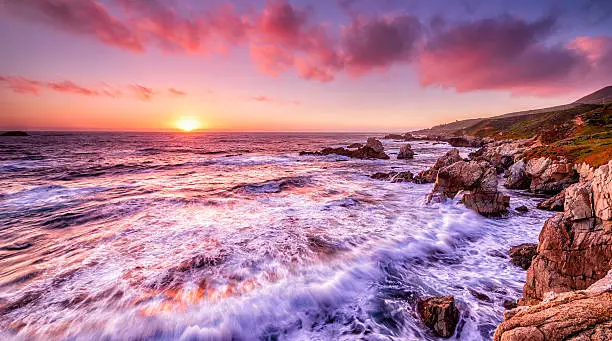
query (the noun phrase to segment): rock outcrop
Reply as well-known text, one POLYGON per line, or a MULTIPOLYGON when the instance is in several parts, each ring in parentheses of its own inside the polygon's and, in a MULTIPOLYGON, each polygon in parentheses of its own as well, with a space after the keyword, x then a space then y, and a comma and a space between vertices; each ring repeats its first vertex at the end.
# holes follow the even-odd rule
POLYGON ((374 149, 366 145, 359 148, 355 150, 351 150, 339 147, 340 148, 324 148, 323 150, 316 152, 300 152, 299 155, 312 155, 319 156, 330 155, 334 154, 353 158, 362 159, 391 159, 386 153, 374 150, 374 149))
POLYGON ((524 269, 524 270, 528 270, 531 264, 533 259, 537 254, 537 244, 524 243, 520 245, 511 247, 508 253, 510 257, 510 262, 515 265, 524 269))
POLYGON ((494 335, 494 341, 523 341, 527 340, 540 341, 605 341, 612 340, 612 271, 607 276, 590 286, 587 290, 576 291, 559 294, 539 304, 528 307, 521 307, 505 312, 504 321, 498 327, 494 335))
POLYGON ((610 168, 612 160, 606 165, 602 166, 593 172, 592 180, 583 181, 572 185, 565 190, 564 213, 558 213, 546 222, 539 236, 538 253, 527 273, 527 281, 524 287, 521 303, 527 305, 539 303, 548 292, 560 293, 575 290, 583 290, 604 276, 612 267, 612 218, 609 213, 610 199, 612 192, 610 168))
POLYGON ((353 143, 349 145, 346 147, 349 149, 355 149, 363 147, 363 144, 359 143, 353 143))
POLYGON ((550 211, 554 211, 563 212, 564 208, 565 194, 565 190, 564 190, 552 197, 541 202, 537 205, 537 208, 540 209, 550 211))
POLYGON ((369 147, 378 153, 384 153, 384 147, 381 141, 378 140, 374 138, 368 138, 367 140, 366 147, 369 147))
POLYGON ((426 198, 426 202, 442 202, 449 198, 452 199, 460 191, 465 191, 462 200, 466 207, 470 208, 485 216, 498 216, 506 213, 509 206, 509 196, 504 195, 497 190, 497 179, 495 169, 486 162, 474 162, 458 161, 446 167, 439 169, 435 185, 431 193, 426 198))
POLYGON ((401 134, 396 134, 392 133, 384 136, 383 139, 398 140, 405 140, 405 136, 401 134))
POLYGON ((486 161, 495 167, 498 173, 502 173, 514 164, 516 159, 533 144, 533 140, 516 140, 514 141, 499 141, 487 144, 478 150, 469 154, 469 159, 475 161, 486 161))
POLYGON ((447 139, 447 141, 451 146, 456 147, 473 147, 478 148, 483 146, 484 144, 483 140, 470 136, 465 136, 461 137, 452 137, 447 139))
POLYGON ((557 194, 570 185, 578 181, 578 177, 572 164, 563 159, 559 160, 554 160, 543 157, 529 160, 526 165, 525 171, 531 180, 530 190, 535 193, 557 194))
POLYGON ((446 296, 442 297, 436 297, 425 299, 419 299, 417 303, 417 309, 420 316, 425 325, 429 327, 436 335, 445 338, 450 338, 454 333, 459 320, 460 314, 455 304, 455 300, 453 296, 446 296))
POLYGON ((397 157, 397 159, 410 159, 414 158, 414 152, 411 148, 411 146, 410 144, 406 144, 400 147, 400 151, 397 157))
POLYGON ((397 172, 381 173, 383 172, 376 173, 370 176, 372 178, 377 180, 381 180, 390 181, 394 183, 403 182, 411 182, 413 179, 413 175, 411 172, 407 171, 405 172, 397 172))
POLYGON ((526 165, 523 160, 519 160, 512 165, 508 170, 506 180, 504 184, 505 187, 511 189, 529 189, 531 180, 527 175, 525 171, 526 165))
POLYGON ((445 167, 462 160, 457 149, 452 149, 437 160, 435 164, 429 169, 421 172, 415 177, 414 182, 422 184, 423 183, 435 183, 438 172, 441 168, 445 167))

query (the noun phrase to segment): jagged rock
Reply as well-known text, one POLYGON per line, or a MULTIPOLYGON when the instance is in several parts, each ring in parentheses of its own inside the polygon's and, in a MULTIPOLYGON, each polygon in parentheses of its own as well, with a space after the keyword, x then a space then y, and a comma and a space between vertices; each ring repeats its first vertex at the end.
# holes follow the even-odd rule
POLYGON ((510 257, 510 262, 515 265, 524 269, 524 270, 528 270, 531 264, 533 259, 537 254, 537 249, 538 245, 536 244, 525 243, 520 245, 511 247, 508 253, 510 257))
POLYGON ((529 189, 531 180, 527 175, 525 171, 526 166, 523 160, 520 160, 516 162, 509 168, 508 173, 504 186, 510 189, 529 189))
POLYGON ((361 159, 389 159, 389 156, 383 152, 378 152, 368 146, 364 146, 355 150, 349 150, 341 147, 337 148, 325 148, 318 152, 300 152, 299 155, 314 155, 318 156, 329 155, 333 154, 338 155, 361 159))
POLYGON ((554 194, 558 193, 570 185, 578 180, 572 164, 564 160, 553 160, 549 158, 542 158, 532 159, 527 162, 525 170, 528 175, 532 180, 530 186, 530 190, 535 193, 543 193, 554 194))
POLYGON ((348 149, 355 149, 360 148, 364 145, 360 143, 353 143, 347 146, 348 149))
POLYGON ((504 321, 498 327, 494 335, 494 341, 522 341, 526 340, 541 341, 605 341, 612 340, 612 272, 583 291, 576 291, 559 294, 539 304, 528 307, 521 307, 508 311, 504 315, 504 321))
POLYGON ((397 157, 397 159, 411 159, 414 157, 414 153, 412 149, 410 144, 406 144, 402 146, 401 145, 400 151, 397 157))
POLYGON ((593 194, 591 187, 591 181, 587 181, 571 185, 565 190, 564 215, 564 219, 572 221, 585 219, 593 217, 593 211, 591 205, 591 198, 593 194))
POLYGON ((378 180, 385 180, 390 181, 394 183, 403 182, 411 182, 413 178, 413 174, 411 172, 407 171, 405 172, 399 172, 381 173, 381 172, 371 175, 371 178, 378 180))
POLYGON ((384 147, 381 141, 378 140, 374 138, 368 138, 367 141, 366 146, 369 147, 378 153, 384 153, 384 147))
POLYGON ((456 327, 459 320, 460 314, 455 304, 455 300, 453 296, 445 296, 443 297, 435 297, 427 299, 419 299, 417 303, 417 309, 420 316, 425 325, 429 327, 436 335, 445 338, 451 337, 455 332, 456 327))
POLYGON ((517 307, 518 307, 517 301, 516 300, 512 300, 508 299, 509 300, 504 300, 503 305, 504 308, 508 310, 513 309, 517 307))
POLYGON ((497 190, 497 179, 495 169, 485 162, 473 162, 459 161, 439 170, 435 185, 431 193, 426 198, 426 202, 441 202, 449 198, 453 199, 460 190, 466 191, 463 196, 462 200, 466 207, 472 209, 485 216, 497 216, 507 213, 507 207, 509 207, 509 196, 504 195, 497 190))
POLYGON ((592 186, 594 205, 594 212, 597 217, 603 220, 612 220, 612 160, 605 165, 601 166, 594 172, 592 186))
POLYGON ((487 144, 478 150, 469 154, 470 160, 477 161, 484 161, 488 162, 495 167, 498 173, 502 173, 514 164, 516 158, 518 157, 533 144, 533 140, 516 140, 514 141, 499 141, 487 144))
POLYGON ((414 182, 422 184, 423 183, 435 183, 436 179, 439 169, 450 165, 456 162, 464 160, 460 157, 458 149, 452 149, 437 160, 435 164, 429 169, 421 172, 415 177, 414 182))
POLYGON ((522 205, 515 208, 515 210, 519 212, 524 213, 529 211, 528 207, 524 205, 522 205))
POLYGON ((552 197, 539 203, 536 208, 549 211, 556 211, 561 212, 564 210, 565 194, 565 190, 564 190, 552 197))

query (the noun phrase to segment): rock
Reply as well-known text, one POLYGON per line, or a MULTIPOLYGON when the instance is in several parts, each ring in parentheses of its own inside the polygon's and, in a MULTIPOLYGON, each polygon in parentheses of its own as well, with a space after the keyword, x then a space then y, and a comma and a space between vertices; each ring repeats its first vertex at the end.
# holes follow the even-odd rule
POLYGON ((417 303, 417 309, 420 316, 425 325, 429 327, 436 335, 445 338, 450 338, 454 333, 459 320, 460 313, 455 304, 455 300, 453 296, 446 296, 442 297, 435 297, 427 299, 419 299, 417 303))
POLYGON ((461 190, 466 191, 463 196, 462 200, 466 207, 472 209, 485 216, 498 216, 507 213, 507 207, 509 207, 509 196, 504 195, 497 190, 497 179, 495 169, 485 162, 474 162, 458 161, 446 167, 439 169, 435 185, 432 191, 426 198, 426 202, 442 202, 448 198, 452 199, 461 190))
POLYGON ((473 210, 486 217, 498 217, 508 213, 507 209, 510 205, 510 197, 501 193, 465 193, 461 199, 465 206, 473 210))
POLYGON ((612 160, 605 165, 601 166, 594 172, 592 186, 594 205, 594 212, 597 217, 603 220, 612 220, 612 160))
POLYGON ((516 300, 512 300, 508 299, 509 300, 504 300, 503 305, 502 303, 503 307, 507 310, 513 309, 517 307, 518 307, 518 305, 516 300))
POLYGON ((526 243, 520 245, 511 247, 508 253, 510 257, 510 262, 515 265, 524 269, 524 270, 528 270, 531 264, 533 259, 537 254, 537 250, 538 244, 532 244, 526 243))
POLYGON ((420 184, 425 183, 435 183, 436 179, 439 169, 450 165, 456 162, 464 160, 460 157, 458 149, 452 149, 437 160, 435 164, 429 169, 425 171, 420 172, 415 178, 415 182, 420 184))
POLYGON ((530 186, 530 190, 535 193, 540 193, 557 194, 570 185, 578 180, 577 176, 572 164, 564 160, 553 160, 549 158, 542 158, 527 160, 525 171, 532 180, 530 186))
POLYGON ((536 208, 549 211, 557 211, 562 212, 564 208, 565 196, 565 189, 558 194, 538 204, 536 208))
POLYGON ((405 140, 405 139, 404 135, 398 134, 388 134, 384 136, 383 139, 398 140, 405 140))
POLYGON ((447 139, 447 141, 451 146, 456 147, 482 147, 484 143, 481 139, 476 138, 469 136, 465 136, 463 137, 452 137, 447 139))
POLYGON ((378 153, 384 153, 384 147, 382 143, 378 140, 374 138, 368 138, 367 141, 366 146, 369 147, 378 153))
POLYGON ((401 146, 400 151, 397 157, 397 159, 411 159, 414 157, 414 153, 411 148, 411 145, 409 144, 404 144, 406 145, 401 146))
POLYGON ((487 302, 491 303, 492 301, 490 297, 485 294, 478 291, 474 289, 470 288, 468 288, 468 290, 472 296, 483 302, 487 302))
POLYGON ((0 133, 0 136, 28 136, 30 135, 26 132, 22 131, 8 131, 6 132, 0 133))
POLYGON ((8 245, 1 247, 0 246, 0 250, 13 251, 17 251, 26 249, 32 246, 32 244, 28 242, 23 242, 25 243, 17 243, 8 245))
POLYGON ((526 205, 522 205, 520 206, 515 208, 516 211, 523 213, 528 212, 529 210, 526 205))
POLYGON ((368 146, 364 146, 355 150, 350 150, 343 148, 325 148, 318 152, 300 152, 299 155, 313 155, 318 156, 329 155, 333 154, 338 155, 361 159, 389 159, 389 156, 383 152, 378 152, 374 150, 368 146))
POLYGON ((591 197, 593 196, 591 186, 591 181, 574 184, 565 189, 564 215, 564 219, 571 220, 571 221, 585 219, 593 217, 593 211, 591 205, 591 197))
POLYGON ((390 181, 394 183, 403 182, 411 182, 413 178, 413 174, 411 172, 407 171, 405 172, 400 172, 380 173, 376 173, 370 176, 372 178, 378 180, 385 180, 390 181))
POLYGON ((510 167, 508 171, 508 175, 504 184, 505 187, 511 189, 529 189, 531 180, 527 175, 525 171, 526 166, 523 160, 519 160, 510 167))
POLYGON ((485 146, 478 150, 469 154, 470 160, 477 161, 484 161, 488 162, 495 167, 498 173, 502 173, 513 165, 515 161, 524 151, 528 149, 533 142, 532 140, 512 140, 510 141, 499 141, 487 144, 485 146))
POLYGON ((346 147, 349 149, 355 149, 360 148, 364 145, 360 143, 353 143, 346 147))
POLYGON ((560 294, 553 297, 549 300, 530 307, 521 307, 506 312, 502 323, 498 326, 493 337, 494 341, 521 341, 525 340, 556 341, 566 340, 570 341, 603 341, 612 340, 612 279, 612 272, 605 277, 584 291, 576 291, 560 294))

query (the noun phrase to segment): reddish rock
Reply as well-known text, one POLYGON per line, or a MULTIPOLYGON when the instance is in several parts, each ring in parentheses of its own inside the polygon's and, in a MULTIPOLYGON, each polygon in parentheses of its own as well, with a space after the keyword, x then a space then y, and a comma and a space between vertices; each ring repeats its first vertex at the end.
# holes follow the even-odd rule
POLYGON ((464 160, 460 157, 458 149, 452 149, 437 160, 435 164, 429 169, 421 172, 415 177, 414 182, 422 184, 423 183, 435 183, 436 179, 439 169, 451 165, 456 162, 464 160))
POLYGON ((524 160, 520 160, 515 163, 509 168, 508 173, 506 180, 504 184, 505 187, 511 189, 529 189, 531 180, 527 175, 525 171, 526 164, 522 161, 524 160))
POLYGON ((374 138, 368 138, 367 141, 366 146, 369 147, 378 153, 384 153, 384 147, 381 141, 378 140, 374 138))
POLYGON ((607 164, 600 167, 594 172, 592 186, 594 205, 594 212, 597 217, 604 220, 612 220, 612 160, 607 164))
POLYGON ((403 182, 411 182, 413 178, 413 174, 411 172, 407 171, 405 172, 397 172, 381 173, 383 172, 376 173, 370 176, 372 178, 378 180, 383 180, 390 181, 394 183, 403 182))
POLYGON ((532 244, 526 243, 520 245, 511 247, 508 253, 510 257, 510 262, 515 265, 524 269, 524 270, 528 270, 531 264, 533 259, 537 254, 537 250, 538 244, 532 244))
POLYGON ((450 338, 454 333, 459 320, 460 314, 455 304, 454 296, 445 296, 443 297, 435 297, 427 299, 419 299, 417 303, 417 309, 420 316, 425 325, 429 327, 436 335, 445 338, 450 338))
POLYGON ((484 143, 481 139, 476 138, 469 136, 465 136, 463 137, 452 137, 447 139, 447 141, 451 146, 456 147, 482 147, 484 143))
POLYGON ((532 180, 531 181, 530 190, 535 193, 542 193, 555 194, 560 192, 564 189, 578 180, 578 175, 574 169, 573 164, 569 163, 565 160, 555 160, 541 157, 543 158, 532 159, 527 162, 525 171, 532 180))
POLYGON ((346 147, 349 149, 355 149, 363 147, 363 144, 359 143, 353 143, 349 145, 346 147))
POLYGON ((494 335, 494 341, 523 341, 527 340, 542 341, 607 341, 612 340, 612 272, 604 278, 583 291, 576 291, 559 294, 542 303, 528 307, 521 307, 508 311, 504 315, 504 321, 498 327, 494 335))
POLYGON ((410 144, 404 144, 400 149, 400 151, 397 157, 397 159, 411 159, 414 157, 414 153, 412 149, 410 144))

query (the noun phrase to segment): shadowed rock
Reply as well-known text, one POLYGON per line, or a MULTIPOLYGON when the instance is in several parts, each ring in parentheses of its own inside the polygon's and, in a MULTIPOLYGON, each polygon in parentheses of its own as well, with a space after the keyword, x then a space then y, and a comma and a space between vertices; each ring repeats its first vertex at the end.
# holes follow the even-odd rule
POLYGON ((413 151, 410 144, 406 144, 402 146, 401 145, 400 151, 397 157, 397 159, 411 159, 413 158, 415 153, 413 151))
POLYGON ((317 156, 332 155, 337 155, 344 156, 352 158, 365 159, 389 159, 389 156, 383 152, 378 152, 368 146, 364 146, 354 150, 349 150, 341 147, 337 148, 325 148, 318 152, 300 152, 299 155, 313 155, 317 156))
POLYGON ((541 157, 543 158, 532 159, 527 162, 525 171, 532 180, 531 181, 530 190, 535 193, 557 194, 573 183, 577 182, 578 178, 577 174, 573 168, 573 164, 569 163, 565 160, 555 160, 541 157))
POLYGON ((455 300, 453 296, 445 296, 443 297, 435 297, 427 299, 419 299, 417 302, 417 310, 424 324, 430 328, 436 335, 445 338, 449 338, 454 334, 460 315, 459 311, 455 304, 455 300))
POLYGON ((523 160, 519 160, 510 167, 508 171, 506 180, 504 184, 505 187, 511 189, 529 189, 531 180, 527 175, 525 171, 526 166, 523 160))
POLYGON ((458 149, 452 149, 437 160, 435 164, 429 169, 425 171, 420 172, 415 178, 414 182, 419 184, 428 183, 435 183, 438 172, 441 168, 451 165, 456 162, 464 160, 460 157, 458 149))
POLYGON ((543 201, 538 204, 536 208, 549 211, 556 211, 561 212, 564 210, 565 192, 564 190, 558 194, 543 201))
POLYGON ((368 138, 366 144, 367 147, 369 147, 378 153, 384 153, 384 147, 381 141, 378 140, 374 138, 368 138))
POLYGON ((376 173, 370 176, 372 178, 378 180, 383 180, 390 181, 394 183, 401 182, 411 182, 413 179, 413 175, 411 172, 407 171, 408 172, 399 172, 381 173, 383 172, 376 173))
POLYGON ((537 249, 538 245, 536 244, 525 243, 520 245, 511 247, 508 253, 510 257, 510 262, 515 265, 527 271, 531 264, 533 259, 537 254, 537 249))

